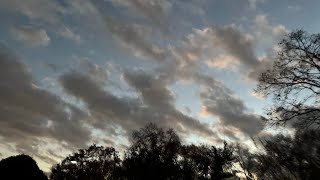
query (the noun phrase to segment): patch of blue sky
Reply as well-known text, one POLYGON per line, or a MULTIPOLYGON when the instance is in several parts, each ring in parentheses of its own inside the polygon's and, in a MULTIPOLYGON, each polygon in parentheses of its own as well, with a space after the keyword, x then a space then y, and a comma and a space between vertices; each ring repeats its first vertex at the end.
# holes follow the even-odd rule
POLYGON ((197 117, 201 110, 201 102, 199 99, 199 86, 192 83, 186 82, 177 82, 173 84, 168 88, 174 93, 176 107, 182 112, 193 117, 197 117))
POLYGON ((284 24, 291 30, 296 29, 302 28, 311 33, 316 33, 320 32, 320 24, 317 19, 320 15, 320 11, 317 9, 320 5, 320 1, 316 0, 310 0, 306 1, 298 0, 285 0, 281 1, 265 1, 261 7, 261 12, 267 12, 268 15, 270 15, 270 19, 274 22, 278 22, 284 24))

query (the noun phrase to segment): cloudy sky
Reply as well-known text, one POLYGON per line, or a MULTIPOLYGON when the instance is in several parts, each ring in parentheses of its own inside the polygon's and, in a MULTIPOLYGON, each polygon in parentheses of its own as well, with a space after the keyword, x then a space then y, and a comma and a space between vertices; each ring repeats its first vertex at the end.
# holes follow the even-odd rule
POLYGON ((270 102, 259 95, 253 93, 259 74, 271 66, 277 50, 277 42, 288 32, 295 29, 302 28, 311 33, 320 32, 320 26, 318 22, 320 1, 312 0, 90 0, 0 0, 0 150, 2 158, 19 153, 25 153, 33 156, 45 171, 72 151, 94 143, 113 146, 122 151, 128 144, 131 132, 151 122, 165 128, 174 128, 185 143, 203 143, 220 144, 223 140, 244 142, 251 138, 268 132, 259 117, 266 115, 264 109, 270 102))

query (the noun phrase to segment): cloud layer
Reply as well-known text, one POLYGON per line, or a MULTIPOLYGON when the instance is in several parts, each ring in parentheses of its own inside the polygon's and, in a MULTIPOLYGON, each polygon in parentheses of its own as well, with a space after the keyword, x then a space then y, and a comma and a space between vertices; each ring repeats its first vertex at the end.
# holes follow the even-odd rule
POLYGON ((233 141, 250 139, 247 137, 259 135, 264 127, 260 115, 256 114, 255 104, 258 100, 248 98, 252 86, 257 80, 260 73, 271 67, 275 53, 274 43, 287 32, 285 26, 268 21, 269 16, 260 13, 259 8, 263 1, 257 0, 245 0, 237 2, 225 1, 190 0, 108 0, 104 1, 78 0, 62 1, 40 0, 2 0, 0 4, 0 9, 15 21, 8 20, 4 24, 10 36, 4 36, 0 50, 0 142, 15 152, 33 153, 50 165, 65 155, 60 153, 82 147, 94 142, 121 147, 126 145, 128 136, 133 131, 151 122, 166 128, 174 128, 186 142, 222 142, 226 138, 233 141), (244 8, 243 12, 250 12, 244 17, 230 17, 241 2, 244 8), (227 17, 216 18, 215 12, 224 11, 227 17), (209 7, 215 7, 214 12, 209 7), (240 81, 230 83, 235 79, 240 81))
MULTIPOLYGON (((65 143, 70 147, 82 147, 89 139, 90 133, 83 123, 86 115, 79 109, 66 102, 58 96, 48 91, 37 86, 27 66, 10 50, 1 44, 0 60, 1 68, 0 79, 1 81, 0 86, 1 96, 0 111, 1 117, 0 122, 1 126, 0 135, 6 139, 6 141, 26 148, 30 148, 39 141, 37 139, 46 138, 53 139, 65 143)), ((17 149, 17 151, 23 151, 23 149, 17 149)))

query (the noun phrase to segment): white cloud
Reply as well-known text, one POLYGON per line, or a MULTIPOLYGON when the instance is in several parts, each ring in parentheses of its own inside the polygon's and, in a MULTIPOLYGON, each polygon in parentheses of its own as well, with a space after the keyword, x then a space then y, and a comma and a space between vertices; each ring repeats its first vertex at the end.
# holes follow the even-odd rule
POLYGON ((79 43, 81 42, 81 38, 80 35, 76 34, 76 33, 67 27, 64 27, 60 32, 59 34, 64 37, 71 40, 76 41, 74 42, 79 43))
POLYGON ((12 35, 17 39, 17 40, 22 41, 27 45, 31 45, 32 47, 41 46, 48 46, 50 42, 50 38, 45 30, 40 28, 41 29, 38 29, 28 25, 23 25, 25 26, 14 26, 11 30, 12 35))
POLYGON ((219 56, 212 58, 206 61, 206 64, 211 68, 221 68, 219 69, 229 68, 239 63, 233 56, 227 55, 219 55, 219 56))
POLYGON ((273 43, 277 42, 282 39, 282 38, 288 31, 285 26, 281 24, 275 25, 270 24, 268 20, 266 15, 257 15, 255 19, 255 24, 254 31, 258 41, 268 43, 273 43))
POLYGON ((263 0, 248 0, 249 6, 250 8, 255 9, 257 8, 257 4, 265 1, 263 0))
POLYGON ((301 10, 303 8, 301 6, 297 5, 289 5, 288 7, 288 11, 289 10, 293 12, 296 12, 301 10))

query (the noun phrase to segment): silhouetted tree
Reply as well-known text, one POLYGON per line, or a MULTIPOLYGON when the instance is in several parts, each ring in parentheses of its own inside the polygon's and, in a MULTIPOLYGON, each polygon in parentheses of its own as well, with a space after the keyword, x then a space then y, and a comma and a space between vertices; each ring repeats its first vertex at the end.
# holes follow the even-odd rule
POLYGON ((121 160, 118 156, 118 152, 114 148, 110 147, 105 148, 101 146, 92 145, 87 149, 81 149, 77 152, 71 155, 66 158, 59 164, 58 164, 52 168, 52 172, 49 179, 56 180, 94 180, 115 179, 120 179, 121 164, 121 160))
POLYGON ((214 146, 208 146, 204 145, 200 146, 190 145, 186 146, 182 146, 179 138, 175 132, 171 129, 167 130, 160 128, 153 124, 150 124, 138 131, 134 131, 131 138, 132 143, 126 151, 123 161, 120 160, 116 151, 112 148, 105 148, 94 145, 85 150, 80 150, 67 158, 52 168, 52 172, 50 179, 54 180, 91 179, 99 180, 106 179, 146 180, 152 179, 157 180, 219 180, 231 177, 234 177, 235 172, 232 170, 232 166, 236 159, 234 155, 234 147, 225 142, 223 148, 217 148, 214 146))
POLYGON ((244 164, 251 163, 251 165, 241 167, 253 175, 246 177, 249 179, 254 177, 254 175, 259 179, 292 180, 308 180, 319 179, 320 175, 320 139, 319 141, 320 134, 320 130, 308 130, 306 131, 299 131, 294 137, 286 136, 282 135, 282 134, 261 139, 260 142, 263 148, 258 152, 252 154, 248 153, 243 154, 244 158, 243 157, 244 164))
POLYGON ((279 44, 280 50, 277 58, 272 69, 265 72, 260 76, 257 92, 267 95, 272 95, 275 103, 275 107, 271 109, 269 114, 270 116, 269 121, 273 124, 284 124, 289 121, 294 123, 298 128, 306 128, 311 126, 315 126, 319 127, 320 123, 320 109, 319 105, 320 85, 320 34, 314 34, 310 35, 302 30, 297 30, 287 35, 279 44))
POLYGON ((238 163, 239 167, 238 171, 243 174, 246 178, 246 179, 251 180, 255 179, 254 175, 256 167, 257 162, 256 159, 256 154, 250 153, 248 148, 243 146, 239 143, 235 145, 235 151, 236 163, 238 163))
POLYGON ((27 155, 21 154, 23 155, 12 156, 7 158, 0 161, 0 179, 7 180, 25 180, 23 179, 30 180, 46 180, 48 179, 44 173, 39 168, 35 160, 29 156, 27 155))
POLYGON ((204 146, 206 145, 199 146, 191 145, 182 147, 181 154, 181 158, 180 163, 185 175, 188 175, 192 177, 192 179, 196 179, 203 180, 208 179, 219 180, 227 178, 234 176, 234 172, 232 170, 232 165, 235 161, 234 151, 234 147, 232 145, 228 145, 225 141, 223 148, 217 148, 213 146, 204 146))
POLYGON ((146 127, 134 132, 132 135, 132 143, 128 150, 125 153, 125 157, 123 161, 123 169, 124 169, 126 178, 130 180, 137 180, 150 179, 157 180, 179 179, 180 169, 177 160, 178 153, 180 148, 180 140, 179 138, 172 129, 165 131, 163 129, 159 128, 153 124, 146 125, 146 127))

